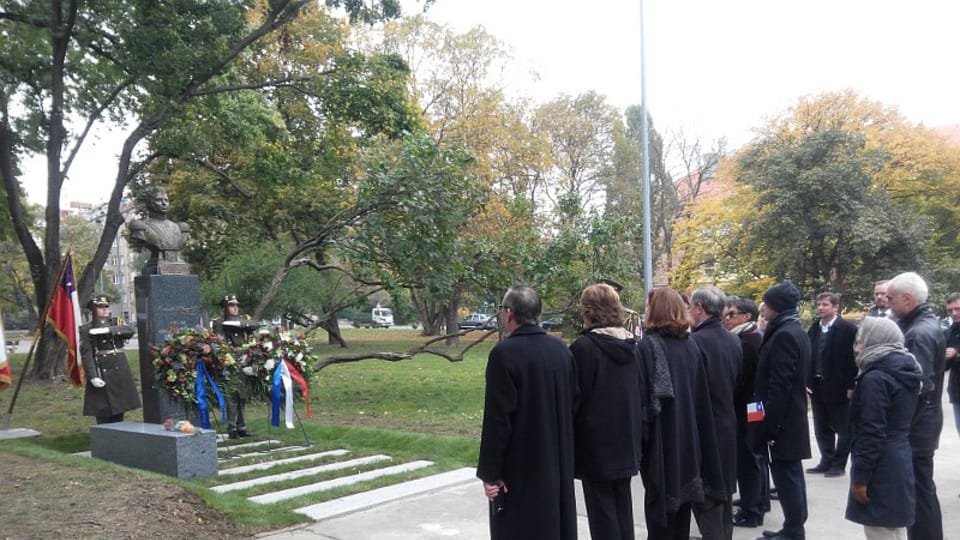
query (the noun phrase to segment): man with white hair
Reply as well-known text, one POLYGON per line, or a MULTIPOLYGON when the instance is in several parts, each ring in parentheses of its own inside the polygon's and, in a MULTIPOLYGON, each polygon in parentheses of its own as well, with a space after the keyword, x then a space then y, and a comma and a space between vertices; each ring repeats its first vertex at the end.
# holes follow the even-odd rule
POLYGON ((943 420, 941 403, 944 377, 945 338, 939 325, 939 320, 927 303, 928 287, 922 278, 912 271, 896 275, 887 285, 887 302, 904 335, 906 348, 915 356, 923 371, 923 383, 911 427, 910 441, 913 452, 913 464, 916 481, 916 521, 908 529, 908 538, 912 540, 943 540, 941 511, 933 478, 933 457, 937 448, 943 420))

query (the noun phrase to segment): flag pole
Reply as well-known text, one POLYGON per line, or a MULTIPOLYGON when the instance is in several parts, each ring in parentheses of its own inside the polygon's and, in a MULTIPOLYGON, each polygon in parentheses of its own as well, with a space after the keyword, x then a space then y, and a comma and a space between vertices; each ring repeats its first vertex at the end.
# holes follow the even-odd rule
POLYGON ((2 421, 2 429, 8 429, 12 418, 12 413, 26 373, 38 342, 46 325, 47 316, 54 297, 59 287, 65 272, 68 260, 72 258, 72 250, 68 249, 60 270, 45 307, 32 343, 20 373, 11 401, 2 421))

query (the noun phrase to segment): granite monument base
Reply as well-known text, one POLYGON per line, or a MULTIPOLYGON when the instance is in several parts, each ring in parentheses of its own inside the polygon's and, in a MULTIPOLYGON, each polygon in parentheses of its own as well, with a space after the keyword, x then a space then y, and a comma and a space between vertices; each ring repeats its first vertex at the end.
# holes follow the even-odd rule
POLYGON ((92 457, 131 467, 155 472, 183 479, 189 479, 217 475, 217 440, 216 431, 198 428, 192 433, 166 431, 162 425, 136 422, 120 422, 92 426, 90 430, 91 450, 92 457))
POLYGON ((198 327, 201 321, 200 312, 199 279, 196 275, 143 275, 135 278, 142 400, 143 404, 143 418, 145 422, 160 424, 167 418, 183 419, 184 415, 175 403, 161 398, 161 392, 156 383, 151 346, 160 346, 168 335, 175 333, 180 329, 198 327))

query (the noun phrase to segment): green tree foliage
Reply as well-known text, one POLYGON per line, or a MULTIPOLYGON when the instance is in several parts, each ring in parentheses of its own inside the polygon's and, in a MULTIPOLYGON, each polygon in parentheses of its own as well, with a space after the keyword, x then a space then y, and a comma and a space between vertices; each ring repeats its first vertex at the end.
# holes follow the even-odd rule
MULTIPOLYGON (((184 0, 162 3, 133 0, 114 0, 92 4, 25 0, 8 2, 0 9, 0 46, 4 51, 4 62, 0 63, 0 174, 6 193, 7 208, 17 237, 30 266, 37 307, 44 306, 60 269, 61 251, 59 202, 62 185, 92 126, 109 120, 133 127, 124 143, 104 224, 96 250, 77 281, 81 297, 89 296, 123 220, 119 210, 125 187, 140 166, 135 150, 140 142, 163 127, 170 116, 190 102, 215 93, 231 91, 236 87, 219 87, 214 79, 229 71, 236 58, 267 35, 293 20, 307 0, 278 0, 270 3, 184 0), (44 153, 47 165, 47 193, 45 230, 42 248, 28 230, 22 194, 20 164, 27 155, 44 153)), ((34 373, 38 377, 51 377, 57 366, 46 358, 46 347, 41 343, 34 373)), ((242 81, 246 86, 275 87, 275 81, 242 81)))
POLYGON ((761 139, 749 147, 740 159, 739 180, 751 186, 758 194, 756 203, 759 210, 748 222, 747 240, 744 249, 763 253, 768 263, 767 273, 779 277, 788 277, 812 291, 824 290, 845 291, 849 279, 856 276, 871 277, 888 274, 895 268, 917 266, 924 241, 924 227, 914 219, 909 221, 893 206, 887 193, 872 184, 872 179, 883 166, 886 157, 882 151, 866 149, 863 135, 836 128, 828 128, 805 133, 794 139, 761 139))
POLYGON ((441 147, 425 134, 412 134, 405 138, 399 155, 388 151, 376 157, 369 166, 369 173, 362 183, 362 191, 374 194, 394 194, 396 204, 383 207, 366 218, 349 245, 355 261, 366 261, 381 272, 379 280, 387 284, 388 289, 409 288, 415 307, 419 310, 426 334, 433 330, 426 325, 435 323, 426 306, 434 300, 441 305, 448 328, 455 324, 460 295, 466 288, 466 277, 473 271, 475 251, 470 231, 472 219, 480 209, 487 191, 483 183, 469 174, 472 158, 461 150, 441 147))

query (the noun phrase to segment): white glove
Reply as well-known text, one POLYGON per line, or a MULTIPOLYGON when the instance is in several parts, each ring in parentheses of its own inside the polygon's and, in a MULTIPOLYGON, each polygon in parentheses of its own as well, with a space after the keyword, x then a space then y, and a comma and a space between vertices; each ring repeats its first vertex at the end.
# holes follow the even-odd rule
POLYGON ((98 388, 102 388, 106 386, 106 382, 102 379, 98 377, 90 378, 90 382, 94 387, 98 388))
POLYGON ((254 370, 252 366, 246 366, 242 368, 242 372, 246 375, 248 376, 252 376, 255 374, 254 370))

